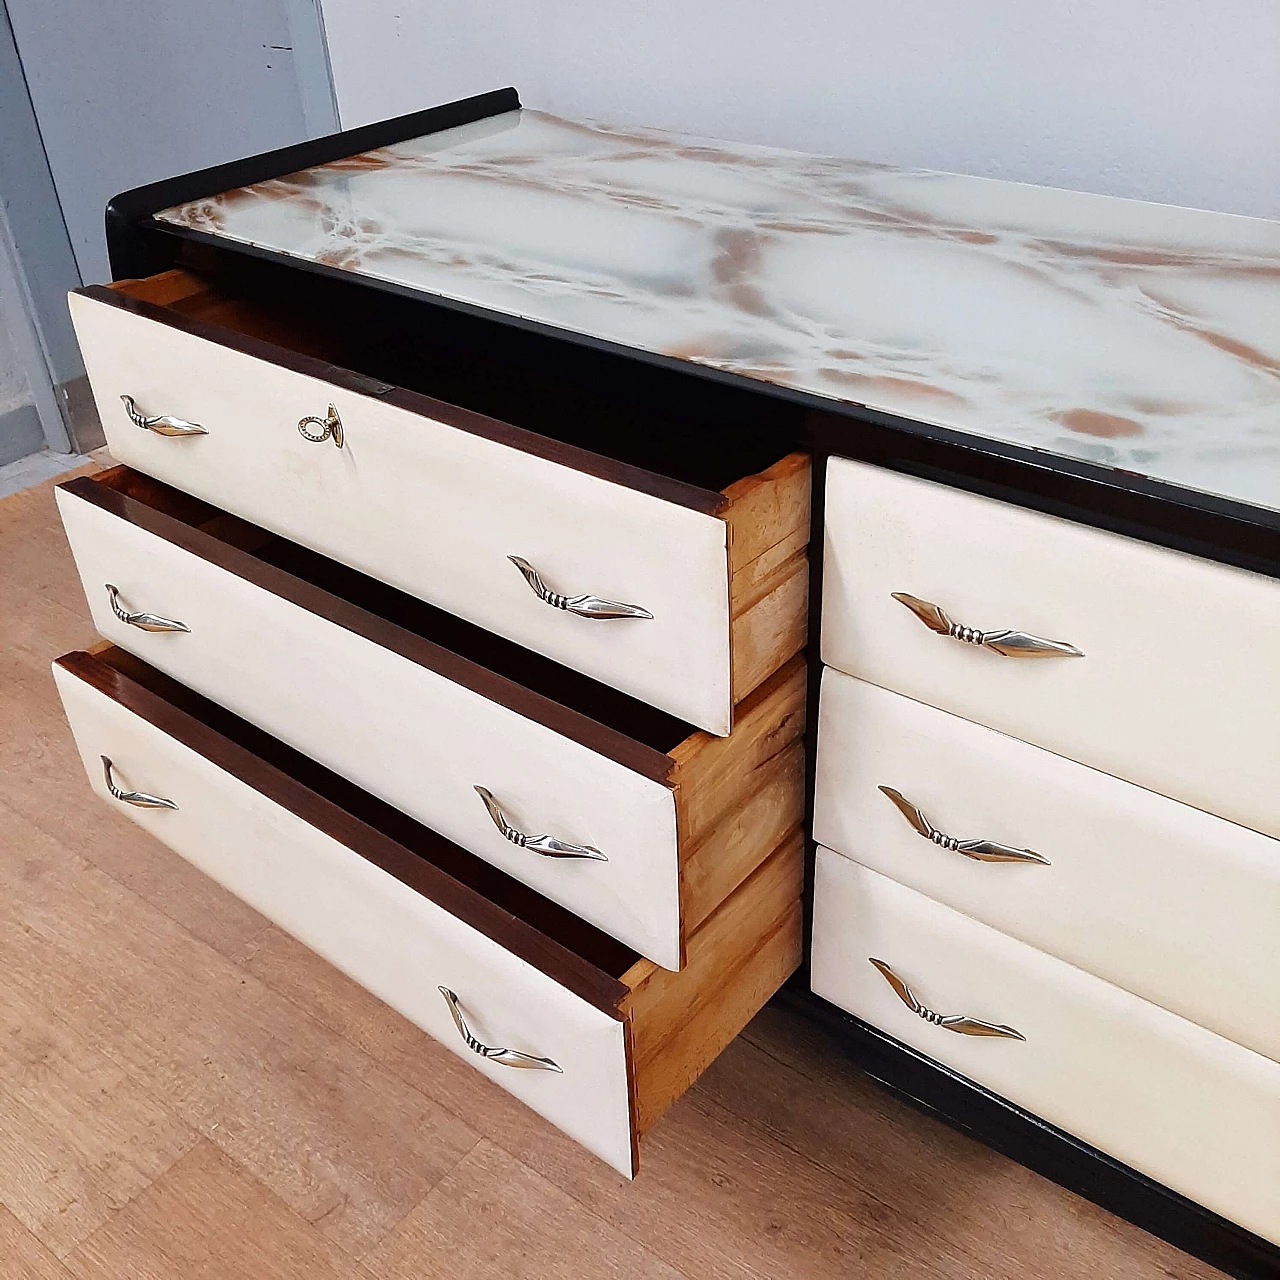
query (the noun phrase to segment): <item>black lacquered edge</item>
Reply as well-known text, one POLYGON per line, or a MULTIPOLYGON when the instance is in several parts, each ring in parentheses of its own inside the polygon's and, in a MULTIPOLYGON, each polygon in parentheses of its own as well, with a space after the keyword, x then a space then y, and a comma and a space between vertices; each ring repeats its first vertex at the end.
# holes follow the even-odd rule
POLYGON ((107 245, 114 280, 151 275, 164 268, 156 263, 153 239, 147 234, 152 214, 173 206, 451 128, 520 108, 517 90, 509 87, 453 102, 159 181, 119 194, 108 203, 105 216, 107 245))
POLYGON ((1020 1108, 806 990, 808 975, 800 974, 775 998, 819 1021, 863 1071, 898 1096, 1093 1203, 1240 1280, 1274 1280, 1280 1273, 1280 1248, 1020 1108))

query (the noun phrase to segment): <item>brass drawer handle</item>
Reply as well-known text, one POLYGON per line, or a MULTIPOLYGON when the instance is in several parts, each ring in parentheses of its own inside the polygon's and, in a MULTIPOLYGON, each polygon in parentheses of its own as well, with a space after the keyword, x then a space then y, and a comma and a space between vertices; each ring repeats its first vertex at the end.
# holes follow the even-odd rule
POLYGON ((522 1069, 550 1071, 563 1074, 563 1069, 552 1060, 505 1048, 486 1046, 473 1035, 466 1022, 459 1007, 458 997, 447 987, 439 985, 438 989, 446 1001, 455 1026, 467 1047, 478 1056, 505 1066, 522 1069))
POLYGON ((139 410, 133 397, 123 393, 120 398, 130 419, 136 426, 162 436, 181 437, 209 434, 206 428, 196 423, 167 415, 149 416, 144 414, 139 410))
POLYGON ((637 605, 609 601, 592 595, 584 594, 569 597, 553 591, 545 584, 538 571, 525 559, 513 555, 507 557, 520 571, 530 587, 540 599, 551 606, 585 618, 599 619, 637 618, 652 619, 653 615, 647 610, 637 605))
POLYGON ((178 805, 171 800, 139 791, 128 791, 121 788, 116 784, 113 773, 113 763, 109 757, 101 755, 106 786, 111 796, 118 801, 143 808, 178 810, 178 805))
POLYGON ((191 629, 181 622, 165 618, 151 613, 127 611, 120 603, 118 587, 108 583, 104 586, 109 595, 111 607, 116 617, 124 623, 142 630, 154 633, 176 632, 189 633, 191 629))
POLYGON ((933 632, 970 644, 986 648, 1007 657, 1024 658, 1084 657, 1083 651, 1066 642, 1043 639, 1021 631, 1011 630, 982 631, 955 623, 941 607, 906 593, 894 592, 891 597, 909 609, 933 632))
POLYGON ((1025 1041, 1026 1037, 1012 1027, 1001 1024, 995 1024, 961 1015, 942 1015, 926 1007, 919 1001, 906 982, 884 961, 869 957, 869 962, 878 970, 905 1005, 914 1013, 930 1024, 958 1034, 980 1037, 1006 1038, 1025 1041))
POLYGON ((586 859, 607 862, 608 857, 595 847, 563 842, 549 835, 531 836, 521 832, 511 825, 493 794, 486 788, 476 785, 474 789, 480 796, 494 824, 506 839, 518 847, 552 858, 569 859, 586 859))
POLYGON ((298 430, 305 440, 315 443, 321 443, 330 438, 340 450, 343 446, 345 437, 342 423, 335 405, 329 404, 326 418, 310 416, 299 419, 298 430), (308 428, 311 423, 320 429, 318 434, 313 434, 308 428))
POLYGON ((946 835, 934 827, 920 809, 892 787, 881 785, 878 789, 889 798, 916 832, 940 847, 978 861, 993 863, 1028 863, 1051 866, 1050 860, 1037 852, 1027 849, 1018 849, 987 840, 960 840, 946 835))

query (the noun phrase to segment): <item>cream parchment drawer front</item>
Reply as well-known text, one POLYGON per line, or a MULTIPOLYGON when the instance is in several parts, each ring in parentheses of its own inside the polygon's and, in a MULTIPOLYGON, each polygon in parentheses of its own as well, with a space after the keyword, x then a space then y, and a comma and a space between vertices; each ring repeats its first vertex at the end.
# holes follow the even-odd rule
POLYGON ((821 685, 814 839, 942 902, 1280 1062, 1280 842, 973 723, 827 668, 821 685))
MULTIPOLYGON (((803 458, 771 480, 804 494, 791 530, 776 543, 766 531, 761 546, 734 522, 734 494, 713 492, 654 476, 304 356, 99 289, 70 297, 72 316, 111 452, 116 459, 720 735, 730 732, 733 705, 790 655, 759 651, 780 633, 778 611, 795 616, 786 640, 793 654, 803 646, 808 470, 803 458)), ((742 500, 751 507, 758 488, 745 477, 742 500)))
POLYGON ((54 675, 88 776, 98 794, 215 880, 307 945, 616 1168, 631 1172, 632 1146, 624 1024, 352 849, 338 832, 329 832, 293 812, 59 664, 54 675), (486 1044, 551 1059, 560 1070, 519 1069, 470 1050, 455 1025, 441 987, 453 992, 475 1037, 486 1044), (114 784, 130 799, 114 799, 108 792, 102 757, 112 760, 114 784), (177 806, 151 807, 138 803, 136 793, 177 806))
MULTIPOLYGON (((568 673, 552 672, 558 697, 576 689, 585 715, 399 625, 334 596, 270 564, 270 546, 254 553, 163 513, 156 505, 183 500, 142 476, 153 506, 111 488, 104 479, 80 478, 57 489, 58 504, 91 610, 100 634, 529 885, 670 970, 682 967, 687 936, 800 823, 803 812, 803 661, 796 659, 739 706, 739 725, 730 738, 715 738, 568 673), (632 718, 620 729, 601 724, 615 703, 632 718), (629 735, 633 732, 666 730, 669 737, 656 746, 629 735), (747 828, 731 841, 720 832, 737 813, 747 828)), ((516 651, 519 670, 533 683, 528 654, 516 651)), ((336 568, 312 556, 315 576, 336 568)))
POLYGON ((1280 834, 1280 582, 1271 579, 849 460, 832 459, 827 475, 822 659, 834 667, 1272 835, 1280 834), (1038 650, 1036 641, 1050 643, 1046 656, 1004 656, 1038 650))
POLYGON ((623 1174, 634 1175, 640 1140, 798 966, 802 943, 803 841, 797 831, 739 886, 690 939, 688 965, 678 973, 668 972, 448 841, 116 647, 58 658, 53 671, 87 775, 103 799, 358 982, 623 1174))
POLYGON ((1280 1240, 1280 1065, 1038 950, 1027 946, 823 847, 818 849, 811 984, 819 995, 1117 1159, 1273 1242, 1280 1240))

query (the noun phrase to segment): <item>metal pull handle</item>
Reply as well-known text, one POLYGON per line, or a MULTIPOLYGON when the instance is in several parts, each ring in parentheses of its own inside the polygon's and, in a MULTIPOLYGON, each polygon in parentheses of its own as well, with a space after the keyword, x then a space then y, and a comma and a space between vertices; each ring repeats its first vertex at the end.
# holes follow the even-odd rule
POLYGON ((136 426, 162 436, 179 437, 209 434, 206 428, 196 423, 167 415, 149 416, 144 414, 139 410, 135 401, 130 395, 124 394, 120 397, 130 419, 136 426))
POLYGON ((915 1014, 931 1024, 959 1034, 980 1037, 1006 1038, 1025 1041, 1026 1037, 1012 1027, 1001 1024, 995 1024, 961 1015, 942 1015, 926 1007, 919 1001, 906 982, 885 962, 875 958, 869 958, 869 962, 878 970, 901 1000, 915 1014))
POLYGON ((565 859, 586 859, 608 862, 607 856, 593 846, 579 845, 561 841, 549 835, 526 835, 512 826, 492 793, 484 787, 476 785, 474 789, 480 796, 494 824, 506 839, 515 845, 547 857, 565 859))
POLYGON ((550 1071, 563 1074, 563 1069, 551 1059, 535 1056, 511 1049, 486 1046, 473 1035, 466 1022, 459 1007, 458 997, 448 987, 438 986, 439 990, 446 1002, 455 1025, 464 1042, 471 1051, 482 1057, 505 1066, 521 1069, 550 1071))
POLYGON ((118 587, 108 583, 104 586, 109 595, 112 610, 119 620, 131 626, 153 633, 172 632, 190 633, 190 629, 183 623, 146 612, 130 612, 120 604, 118 587))
POLYGON ((936 633, 991 650, 1006 657, 1025 658, 1084 657, 1083 651, 1066 642, 1043 639, 1021 631, 1011 630, 982 631, 955 623, 941 607, 906 593, 894 592, 892 597, 908 608, 928 627, 936 633))
POLYGON ((915 831, 938 846, 975 860, 991 863, 1028 863, 1051 866, 1049 859, 1029 849, 1018 849, 987 840, 959 840, 936 829, 920 809, 893 788, 881 785, 878 789, 892 801, 915 831))
POLYGON ((647 610, 637 605, 608 601, 592 595, 584 594, 569 597, 553 591, 546 585, 539 573, 529 562, 518 556, 508 556, 509 560, 519 569, 528 584, 538 597, 551 606, 585 618, 600 619, 635 618, 652 619, 653 615, 647 610))
POLYGON ((330 438, 340 450, 344 444, 344 432, 342 423, 335 405, 329 404, 326 418, 310 416, 299 419, 298 430, 305 440, 316 443, 321 443, 330 438), (311 423, 321 430, 314 435, 308 428, 311 423))
POLYGON ((177 810, 179 805, 169 799, 138 791, 127 791, 119 787, 114 780, 112 760, 106 756, 102 755, 105 783, 110 795, 116 800, 139 807, 147 808, 177 810))

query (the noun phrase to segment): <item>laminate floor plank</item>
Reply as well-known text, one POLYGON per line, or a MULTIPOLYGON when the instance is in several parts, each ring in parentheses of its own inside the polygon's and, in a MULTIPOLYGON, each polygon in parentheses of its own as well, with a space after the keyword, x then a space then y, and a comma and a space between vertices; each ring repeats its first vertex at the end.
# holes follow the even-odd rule
POLYGON ((49 1002, 82 1039, 109 1057, 193 1128, 223 1148, 302 1216, 355 1255, 377 1243, 475 1144, 478 1135, 452 1112, 423 1095, 127 890, 12 814, 0 817, 23 845, 21 858, 0 857, 0 970, 28 1000, 49 1002))
MULTIPOLYGON (((58 653, 92 643, 96 636, 69 547, 63 533, 54 498, 54 482, 49 482, 0 501, 0 652, 6 660, 46 665, 58 653)), ((8 679, 2 680, 0 690, 8 689, 8 679)))
POLYGON ((65 1262, 75 1280, 372 1280, 373 1276, 209 1142, 202 1141, 151 1188, 73 1252, 65 1262))
POLYGON ((71 1280, 70 1274, 54 1255, 47 1250, 6 1208, 0 1205, 0 1275, 6 1280, 71 1280))
POLYGON ((34 1001, 9 983, 0 983, 0 1200, 53 1255, 62 1257, 147 1186, 196 1142, 196 1134, 110 1060, 81 1041, 45 1004, 34 1001))
POLYGON ((506 1280, 684 1280, 683 1274, 654 1256, 636 1242, 586 1211, 580 1204, 491 1142, 482 1141, 366 1259, 368 1269, 384 1280, 478 1280, 499 1276, 506 1280))

